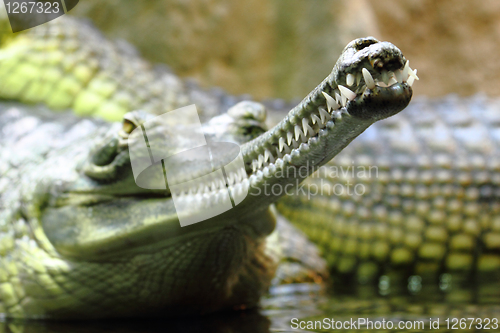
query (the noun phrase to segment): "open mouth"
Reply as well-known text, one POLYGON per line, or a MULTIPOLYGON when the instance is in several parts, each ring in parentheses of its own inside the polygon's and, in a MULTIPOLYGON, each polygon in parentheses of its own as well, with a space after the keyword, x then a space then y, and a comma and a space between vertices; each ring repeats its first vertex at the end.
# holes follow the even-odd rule
POLYGON ((381 94, 391 94, 391 88, 399 88, 403 85, 411 87, 416 79, 418 81, 417 71, 410 68, 408 60, 403 67, 393 71, 385 69, 382 62, 375 59, 368 68, 364 67, 359 71, 347 73, 345 77, 345 85, 339 84, 333 88, 330 84, 325 84, 325 88, 321 93, 323 100, 321 104, 303 117, 298 116, 288 119, 289 123, 285 130, 281 129, 279 136, 275 136, 262 147, 251 155, 252 159, 246 163, 246 172, 248 176, 261 172, 266 175, 274 170, 275 166, 282 165, 283 161, 288 162, 294 157, 311 150, 319 141, 321 137, 325 136, 345 117, 350 117, 349 108, 349 102, 359 99, 376 90, 381 94))

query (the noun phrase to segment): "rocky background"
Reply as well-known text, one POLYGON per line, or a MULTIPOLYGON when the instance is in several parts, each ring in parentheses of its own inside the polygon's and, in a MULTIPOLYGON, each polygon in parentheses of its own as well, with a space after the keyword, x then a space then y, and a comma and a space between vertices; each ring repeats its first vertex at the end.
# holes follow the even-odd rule
POLYGON ((78 16, 89 17, 108 37, 126 40, 138 47, 143 56, 154 62, 166 63, 180 76, 197 78, 205 86, 219 86, 234 94, 248 93, 259 99, 274 97, 288 98, 303 97, 328 74, 342 49, 352 39, 368 35, 395 43, 410 61, 411 68, 417 68, 420 80, 414 87, 416 95, 441 96, 452 92, 465 96, 481 92, 498 97, 500 63, 497 59, 500 52, 500 0, 467 1, 459 0, 379 0, 250 0, 242 1, 220 0, 149 0, 145 1, 101 0, 82 0, 71 13, 78 16))

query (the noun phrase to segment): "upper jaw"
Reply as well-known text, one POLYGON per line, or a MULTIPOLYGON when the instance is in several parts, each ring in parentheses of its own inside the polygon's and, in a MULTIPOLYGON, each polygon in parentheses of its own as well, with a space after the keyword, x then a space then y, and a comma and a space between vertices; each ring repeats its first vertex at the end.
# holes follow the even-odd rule
MULTIPOLYGON (((249 179, 247 186, 256 189, 275 184, 283 185, 305 178, 321 165, 332 158, 352 140, 374 122, 396 114, 407 106, 412 96, 412 84, 416 78, 416 71, 412 70, 400 50, 391 43, 378 41, 371 37, 356 40, 348 44, 333 69, 331 74, 278 124, 273 128, 252 141, 243 145, 242 150, 246 166, 246 172, 249 179), (290 166, 297 169, 305 166, 307 170, 303 176, 289 175, 287 179, 283 179, 283 170, 290 166), (282 179, 276 179, 279 173, 282 179)), ((279 195, 270 195, 263 204, 276 200, 279 195)))
POLYGON ((361 118, 366 117, 378 120, 386 118, 404 109, 411 99, 412 92, 411 88, 415 80, 418 80, 417 71, 410 68, 409 63, 398 48, 389 42, 380 42, 372 37, 356 39, 347 45, 337 63, 332 73, 333 82, 329 82, 331 90, 325 92, 333 96, 344 96, 341 91, 347 88, 357 96, 351 101, 350 114, 361 118), (374 111, 367 113, 355 113, 363 103, 374 111))

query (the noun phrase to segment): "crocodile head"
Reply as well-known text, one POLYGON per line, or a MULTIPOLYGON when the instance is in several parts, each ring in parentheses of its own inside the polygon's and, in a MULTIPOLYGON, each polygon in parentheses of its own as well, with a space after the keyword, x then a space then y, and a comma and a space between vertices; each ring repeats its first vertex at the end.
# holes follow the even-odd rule
MULTIPOLYGON (((416 76, 399 50, 394 45, 371 38, 362 38, 348 44, 328 77, 319 85, 276 126, 266 132, 262 123, 266 117, 259 103, 247 102, 236 106, 226 114, 201 127, 208 142, 233 142, 240 146, 241 164, 230 165, 235 159, 235 151, 220 149, 211 152, 226 170, 225 183, 198 177, 213 171, 213 166, 195 163, 177 164, 178 172, 198 181, 175 192, 161 173, 151 176, 139 187, 131 165, 130 148, 145 141, 139 129, 148 122, 148 135, 154 133, 150 146, 157 140, 168 143, 184 124, 173 125, 139 112, 127 113, 120 129, 115 127, 84 163, 80 163, 75 169, 78 176, 69 182, 59 182, 46 192, 50 194, 40 215, 40 225, 47 242, 57 255, 73 262, 98 263, 123 262, 141 256, 146 280, 153 271, 155 276, 171 276, 157 281, 156 291, 165 294, 154 302, 133 298, 136 305, 131 311, 172 308, 181 312, 214 310, 222 307, 255 304, 270 282, 276 263, 264 254, 265 238, 274 230, 275 220, 269 209, 270 205, 294 186, 336 155, 351 141, 375 121, 394 115, 406 107, 412 96, 411 84, 416 76), (195 224, 181 227, 175 200, 180 198, 189 204, 185 214, 201 214, 222 200, 219 195, 230 192, 231 208, 195 224), (173 286, 178 286, 180 291, 172 291, 173 286)), ((127 311, 107 309, 114 315, 123 315, 127 311)), ((187 136, 181 145, 192 146, 187 136)))
POLYGON ((319 85, 276 126, 260 136, 242 146, 246 163, 246 172, 249 176, 250 195, 248 199, 250 210, 273 202, 286 193, 286 188, 294 186, 336 155, 351 141, 374 122, 394 115, 406 107, 411 99, 413 81, 418 78, 399 49, 390 43, 378 41, 371 37, 354 40, 348 44, 334 67, 332 73, 319 85))

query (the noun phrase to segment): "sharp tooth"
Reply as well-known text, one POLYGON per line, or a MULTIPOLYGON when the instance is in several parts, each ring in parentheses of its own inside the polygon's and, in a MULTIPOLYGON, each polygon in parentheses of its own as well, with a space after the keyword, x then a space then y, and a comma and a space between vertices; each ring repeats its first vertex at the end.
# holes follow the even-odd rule
POLYGON ((290 132, 288 132, 287 135, 287 141, 288 145, 290 145, 292 141, 293 137, 293 134, 290 132))
MULTIPOLYGON (((239 183, 241 180, 240 172, 238 171, 234 173, 233 174, 233 181, 234 179, 233 184, 234 184, 239 183)), ((232 184, 228 184, 231 185, 232 185, 232 184)))
POLYGON ((279 142, 279 152, 283 151, 283 148, 285 144, 284 138, 282 137, 280 137, 279 142))
POLYGON ((348 86, 352 86, 354 83, 355 79, 354 75, 353 75, 349 73, 346 78, 346 82, 348 86))
POLYGON ((258 168, 261 168, 264 162, 264 157, 261 153, 258 158, 258 168))
POLYGON ((236 177, 237 176, 233 173, 229 173, 227 178, 228 184, 229 186, 230 184, 230 186, 234 184, 236 177))
POLYGON ((325 119, 330 119, 330 115, 327 111, 320 107, 321 108, 318 108, 321 119, 321 122, 324 123, 325 123, 325 119))
MULTIPOLYGON (((241 172, 236 172, 235 177, 235 181, 233 185, 229 187, 232 187, 230 188, 234 189, 234 187, 241 183, 242 180, 246 178, 242 178, 241 172)), ((246 171, 244 173, 246 176, 246 171)))
POLYGON ((327 102, 328 111, 331 111, 331 109, 338 109, 339 107, 338 103, 335 101, 333 97, 332 97, 328 94, 324 92, 322 92, 327 102))
POLYGON ((368 88, 369 89, 374 89, 375 87, 375 83, 372 76, 369 71, 365 68, 363 68, 362 71, 363 77, 368 88))
POLYGON ((319 117, 314 114, 313 115, 312 113, 311 118, 313 125, 317 123, 321 123, 321 121, 319 117))
POLYGON ((307 136, 308 130, 308 126, 309 128, 308 122, 306 118, 303 118, 302 121, 302 131, 304 134, 304 136, 307 136))
MULTIPOLYGON (((340 93, 342 94, 342 97, 344 97, 351 101, 356 98, 356 93, 351 90, 352 89, 347 88, 342 85, 339 84, 340 93)), ((344 100, 342 100, 342 103, 344 103, 344 100)))
POLYGON ((416 68, 413 72, 410 68, 410 76, 408 78, 407 83, 411 86, 412 86, 415 80, 419 80, 418 76, 416 75, 417 71, 416 68))
POLYGON ((389 74, 386 70, 382 71, 381 76, 382 81, 387 85, 388 85, 389 79, 389 74))
POLYGON ((409 65, 409 60, 407 60, 407 62, 405 64, 403 71, 403 81, 406 81, 409 75, 410 68, 409 65))
POLYGON ((342 94, 341 97, 341 103, 342 107, 345 107, 347 102, 347 98, 346 96, 342 94))
POLYGON ((401 70, 396 70, 394 73, 397 81, 400 83, 404 82, 403 81, 403 74, 401 70))
POLYGON ((264 162, 267 162, 269 159, 271 155, 271 154, 267 148, 264 153, 264 162))
POLYGON ((388 83, 389 87, 390 86, 397 83, 399 82, 393 77, 391 77, 388 83))
POLYGON ((342 101, 342 99, 341 95, 337 92, 335 92, 335 98, 337 102, 338 105, 341 105, 342 101))
POLYGON ((412 76, 410 76, 407 81, 407 84, 410 86, 412 86, 414 82, 415 78, 412 76))
POLYGON ((412 71, 410 67, 409 74, 409 75, 415 79, 415 80, 419 80, 418 76, 416 75, 417 71, 417 69, 413 70, 412 71))
POLYGON ((253 160, 252 163, 252 170, 254 174, 257 168, 257 162, 258 164, 257 160, 253 160))
POLYGON ((215 181, 212 181, 211 183, 211 187, 212 191, 215 191, 217 189, 215 181))
POLYGON ((245 169, 243 167, 240 171, 240 178, 238 178, 242 181, 246 180, 248 177, 248 176, 245 169))
POLYGON ((285 154, 289 154, 290 152, 290 150, 289 145, 285 145, 284 148, 284 150, 285 154))
POLYGON ((296 124, 294 128, 295 132, 295 139, 297 142, 302 134, 302 132, 299 126, 297 125, 296 124))
POLYGON ((358 87, 361 81, 362 75, 361 73, 357 73, 356 78, 356 84, 358 87))
POLYGON ((306 137, 309 131, 310 132, 312 136, 313 133, 314 135, 313 129, 309 126, 308 121, 306 118, 303 118, 302 123, 303 127, 303 131, 306 137))

